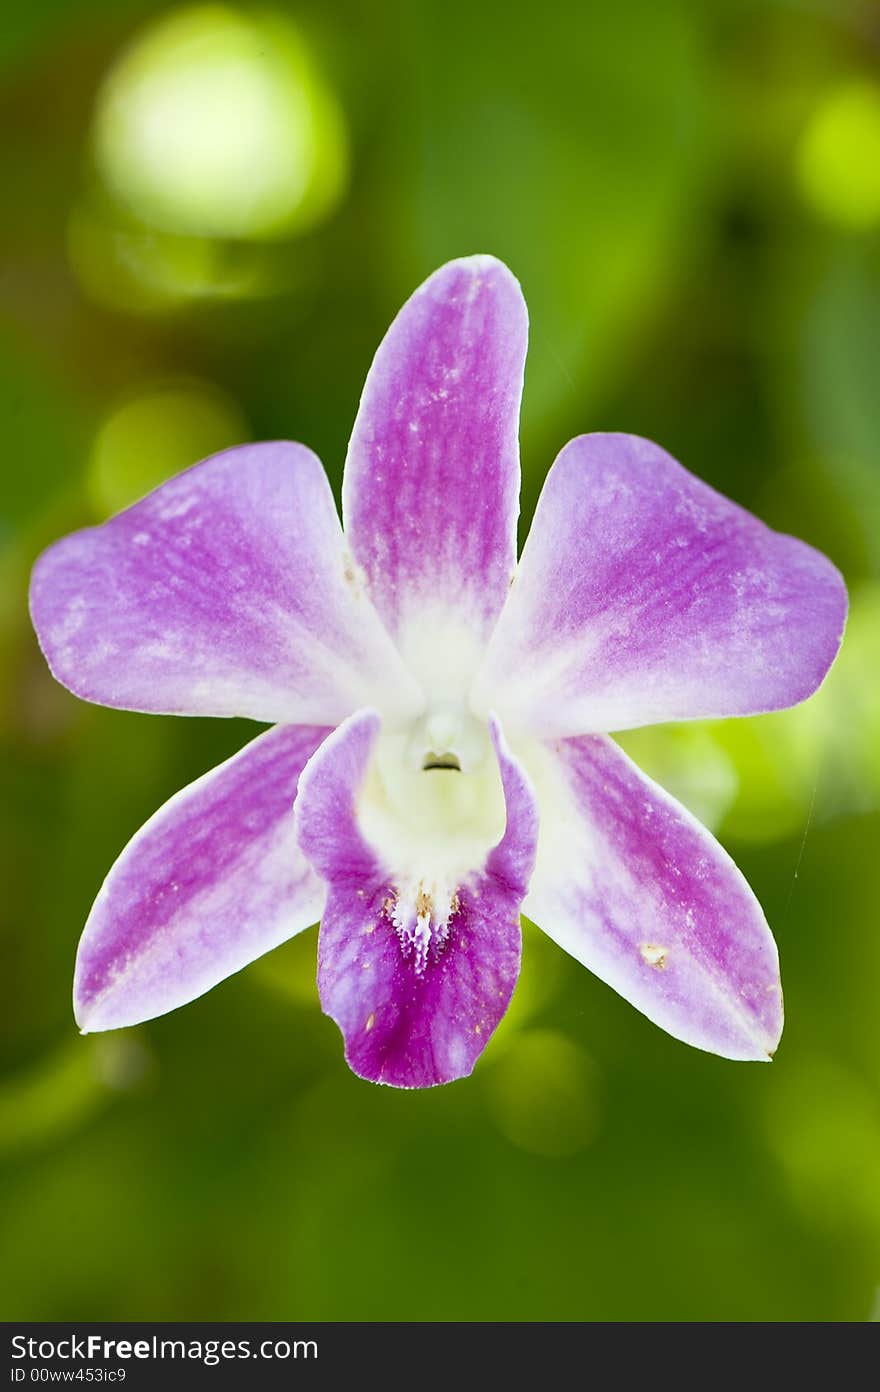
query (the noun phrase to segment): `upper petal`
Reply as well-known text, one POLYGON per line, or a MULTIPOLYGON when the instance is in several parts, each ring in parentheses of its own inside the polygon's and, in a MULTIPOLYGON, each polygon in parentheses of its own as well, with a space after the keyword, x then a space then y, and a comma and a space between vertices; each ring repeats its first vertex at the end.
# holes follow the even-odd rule
POLYGON ((357 827, 357 802, 378 728, 378 719, 368 711, 353 716, 333 734, 309 764, 295 807, 301 847, 328 884, 328 898, 320 929, 318 982, 323 1010, 337 1022, 345 1040, 346 1059, 356 1073, 371 1080, 403 1087, 431 1086, 469 1074, 508 1005, 518 975, 521 949, 519 910, 533 864, 537 832, 536 807, 528 780, 507 750, 498 731, 493 732, 507 808, 507 824, 502 838, 481 866, 459 883, 445 929, 419 953, 412 924, 401 921, 393 867, 382 864, 357 827))
POLYGON ((345 530, 356 558, 365 571, 372 600, 415 671, 430 665, 435 681, 447 679, 453 664, 463 668, 477 652, 502 606, 515 565, 519 485, 518 423, 528 328, 526 307, 517 281, 502 263, 486 255, 449 262, 430 277, 404 305, 379 347, 365 385, 348 452, 342 493, 345 530), (437 647, 445 642, 444 661, 436 662, 437 647))
POLYGON ((35 564, 31 585, 31 612, 40 643, 55 677, 82 698, 106 705, 151 712, 229 716, 333 725, 366 700, 380 701, 390 712, 417 704, 418 695, 346 559, 342 534, 329 485, 317 457, 299 444, 277 443, 238 447, 215 456, 176 477, 101 526, 74 533, 51 546, 35 564))
POLYGON ((821 554, 799 540, 775 532, 693 476, 656 445, 634 436, 596 434, 575 439, 563 449, 546 480, 515 583, 492 639, 476 693, 477 707, 496 707, 506 723, 544 734, 600 732, 671 720, 744 715, 784 708, 805 699, 819 686, 838 651, 846 615, 846 590, 837 569, 821 554))
POLYGON ((776 947, 757 899, 727 853, 691 814, 637 769, 614 741, 600 735, 532 745, 526 761, 541 800, 541 832, 537 863, 523 911, 551 937, 661 1027, 686 1042, 728 1058, 766 1060, 776 1047, 782 1030, 782 999, 776 947))
POLYGON ((324 901, 324 887, 300 853, 294 834, 293 804, 302 767, 328 732, 324 729, 279 726, 258 737, 233 757, 174 796, 137 833, 114 864, 94 904, 79 945, 74 986, 75 1015, 84 1032, 136 1024, 185 1004, 262 954, 317 921, 324 901))

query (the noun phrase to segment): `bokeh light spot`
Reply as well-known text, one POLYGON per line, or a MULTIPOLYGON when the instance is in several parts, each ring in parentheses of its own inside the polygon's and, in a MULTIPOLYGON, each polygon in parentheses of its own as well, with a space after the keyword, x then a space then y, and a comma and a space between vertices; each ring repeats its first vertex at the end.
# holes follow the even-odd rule
POLYGON ((733 761, 721 746, 711 731, 704 726, 695 724, 646 727, 619 733, 615 738, 641 769, 679 800, 712 831, 716 829, 735 800, 739 784, 739 777, 733 761))
POLYGON ((316 221, 333 209, 344 189, 348 145, 341 110, 292 23, 273 12, 250 15, 220 6, 202 6, 180 10, 148 27, 121 56, 98 95, 93 147, 98 168, 110 191, 146 224, 165 232, 196 236, 246 239, 282 236, 316 221))
POLYGON ((263 986, 286 999, 311 1010, 317 1010, 319 1006, 316 977, 316 935, 312 932, 298 934, 254 962, 248 975, 250 980, 263 986))
POLYGON ((514 1145, 530 1153, 549 1158, 569 1158, 589 1145, 597 1132, 599 1120, 598 1073, 595 1064, 583 1050, 559 1033, 547 1030, 529 1030, 518 1033, 501 1056, 484 1069, 490 1108, 500 1131, 514 1145))
POLYGON ((88 477, 89 493, 96 515, 103 519, 130 505, 177 472, 218 451, 248 438, 247 424, 235 403, 209 383, 190 382, 152 386, 130 397, 109 414, 98 431, 91 453, 88 477))
POLYGON ((808 701, 788 710, 744 720, 725 721, 713 726, 713 734, 735 765, 739 781, 738 794, 722 824, 722 835, 745 841, 769 841, 800 834, 805 826, 852 813, 865 814, 880 806, 880 708, 876 699, 876 675, 880 667, 880 585, 871 582, 850 587, 850 609, 844 641, 837 661, 822 686, 808 701))
POLYGON ((297 281, 288 265, 283 275, 272 263, 266 244, 235 242, 157 232, 129 218, 121 218, 105 199, 86 197, 73 208, 68 225, 68 251, 72 267, 82 287, 92 300, 116 310, 147 316, 164 314, 196 301, 224 301, 260 298, 287 289, 297 281))
POLYGON ((136 1088, 148 1074, 151 1056, 137 1038, 117 1036, 74 1041, 60 1046, 20 1074, 6 1079, 0 1086, 0 1157, 53 1147, 87 1125, 108 1103, 114 1094, 136 1088))
POLYGON ((817 212, 835 225, 854 230, 870 229, 880 223, 880 89, 868 82, 851 82, 833 92, 814 113, 803 134, 798 152, 798 172, 805 197, 817 212))
POLYGON ((812 1053, 795 1060, 780 1078, 768 1099, 767 1126, 769 1145, 786 1174, 786 1190, 800 1207, 808 1224, 842 1228, 875 1244, 880 1236, 880 1191, 876 1182, 880 1157, 880 1117, 875 1090, 861 1076, 838 1060, 812 1053))

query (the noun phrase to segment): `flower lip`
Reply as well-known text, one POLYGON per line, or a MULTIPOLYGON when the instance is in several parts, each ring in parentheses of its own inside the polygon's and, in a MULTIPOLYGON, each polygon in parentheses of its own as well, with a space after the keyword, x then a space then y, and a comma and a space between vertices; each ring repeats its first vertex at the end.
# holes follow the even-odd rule
MULTIPOLYGON (((493 752, 501 809, 499 824, 484 829, 488 846, 469 844, 465 862, 438 859, 436 843, 426 847, 432 858, 388 864, 384 852, 396 849, 392 843, 377 848, 357 790, 370 783, 379 757, 401 753, 372 710, 361 710, 339 727, 314 755, 301 781, 295 815, 301 849, 329 887, 319 939, 319 988, 323 1010, 337 1022, 345 1038, 347 1060, 355 1072, 374 1081, 403 1087, 432 1086, 469 1074, 508 1005, 520 965, 520 906, 534 863, 538 816, 529 779, 507 748, 498 724, 491 720, 484 734, 493 752)), ((485 773, 453 779, 424 778, 419 768, 407 770, 420 788, 479 789, 485 773)))

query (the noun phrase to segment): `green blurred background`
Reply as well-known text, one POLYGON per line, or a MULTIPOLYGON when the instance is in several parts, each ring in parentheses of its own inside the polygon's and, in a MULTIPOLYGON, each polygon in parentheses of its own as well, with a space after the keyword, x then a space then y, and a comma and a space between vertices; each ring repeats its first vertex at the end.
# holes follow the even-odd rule
POLYGON ((276 3, 272 9, 168 8, 131 0, 33 0, 6 13, 0 40, 0 408, 3 425, 0 626, 4 750, 0 1312, 6 1319, 863 1320, 880 1318, 880 1080, 878 880, 880 800, 880 21, 871 0, 619 0, 618 4, 276 3), (65 530, 104 518, 197 457, 244 439, 294 437, 318 450, 335 484, 371 352, 401 301, 443 259, 479 250, 501 255, 521 278, 533 320, 522 429, 526 523, 552 457, 570 435, 592 428, 643 432, 770 523, 823 547, 847 573, 853 608, 843 657, 819 695, 798 711, 744 722, 633 733, 626 747, 716 830, 755 886, 781 945, 789 1025, 772 1068, 725 1063, 670 1040, 532 929, 514 1006, 471 1079, 424 1095, 377 1089, 352 1077, 314 989, 315 934, 306 934, 182 1011, 127 1033, 78 1038, 70 1012, 76 938, 104 873, 132 833, 167 796, 242 745, 254 730, 243 722, 175 721, 89 708, 52 683, 27 624, 27 570, 40 548, 65 530))

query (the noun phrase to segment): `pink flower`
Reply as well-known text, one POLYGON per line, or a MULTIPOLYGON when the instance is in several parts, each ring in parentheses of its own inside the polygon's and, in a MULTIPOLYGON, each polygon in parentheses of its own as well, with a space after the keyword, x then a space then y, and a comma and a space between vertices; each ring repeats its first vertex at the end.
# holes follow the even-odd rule
POLYGON ((36 562, 31 599, 34 624, 53 674, 80 697, 110 706, 164 713, 246 717, 277 723, 234 757, 170 799, 125 848, 99 894, 78 947, 75 1012, 84 1031, 128 1026, 178 1007, 321 917, 317 974, 322 1006, 344 1033, 347 1061, 363 1077, 400 1086, 428 1086, 468 1074, 506 1009, 520 969, 520 910, 664 1029, 689 1043, 733 1059, 767 1059, 782 1033, 782 1001, 776 947, 757 900, 724 850, 685 809, 645 777, 605 732, 661 721, 754 714, 799 703, 817 688, 838 652, 847 594, 836 568, 803 542, 774 533, 642 438, 591 434, 569 442, 550 470, 521 561, 515 556, 519 482, 518 418, 527 340, 526 304, 510 271, 489 256, 446 264, 404 306, 379 349, 366 383, 346 462, 342 531, 320 462, 302 445, 275 443, 234 448, 193 467, 104 525, 63 538, 36 562))

